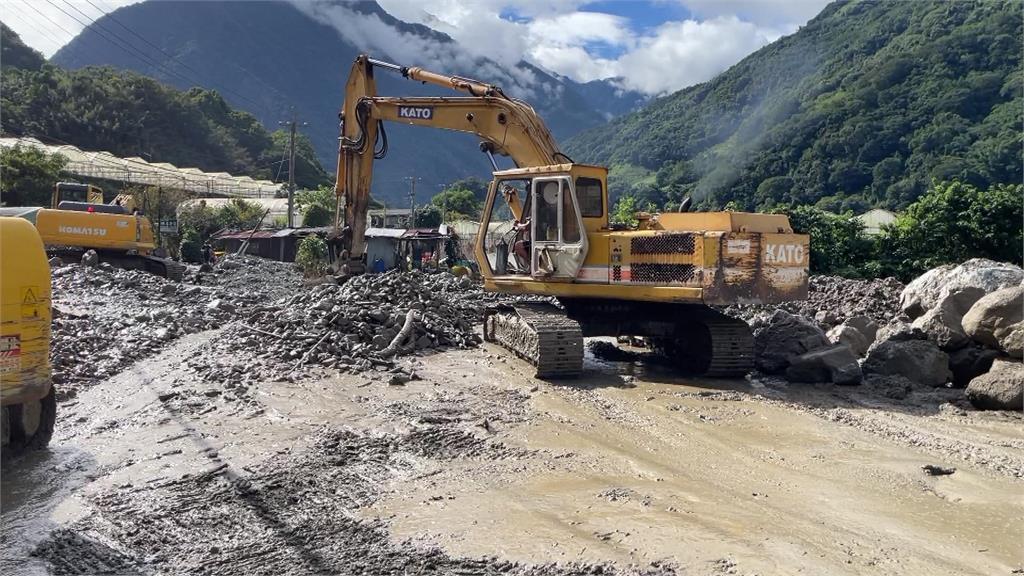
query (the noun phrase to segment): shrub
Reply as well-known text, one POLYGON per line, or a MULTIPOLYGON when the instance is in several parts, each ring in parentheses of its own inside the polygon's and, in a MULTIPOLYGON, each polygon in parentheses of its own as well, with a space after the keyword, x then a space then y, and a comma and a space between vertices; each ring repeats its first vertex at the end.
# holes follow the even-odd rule
POLYGON ((306 237, 299 244, 296 256, 296 263, 302 270, 306 276, 315 276, 322 275, 326 271, 327 259, 327 246, 325 240, 314 234, 306 237))
POLYGON ((192 228, 187 228, 183 233, 179 248, 179 253, 182 261, 193 263, 202 263, 202 241, 199 232, 192 228))

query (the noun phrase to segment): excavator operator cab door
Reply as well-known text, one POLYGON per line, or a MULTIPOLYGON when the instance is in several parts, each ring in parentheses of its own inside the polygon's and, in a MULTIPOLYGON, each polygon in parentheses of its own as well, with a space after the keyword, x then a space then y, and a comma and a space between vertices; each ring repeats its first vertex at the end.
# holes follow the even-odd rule
POLYGON ((532 245, 531 250, 531 276, 538 280, 575 278, 586 256, 588 246, 571 179, 567 176, 535 178, 532 183, 530 207, 532 245))

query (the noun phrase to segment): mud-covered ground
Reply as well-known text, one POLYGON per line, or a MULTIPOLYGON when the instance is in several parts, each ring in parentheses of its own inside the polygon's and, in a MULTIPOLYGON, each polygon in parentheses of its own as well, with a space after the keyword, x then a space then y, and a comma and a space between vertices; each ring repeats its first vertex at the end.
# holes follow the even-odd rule
MULTIPOLYGON (((129 361, 119 360, 100 373, 76 380, 75 394, 62 400, 52 449, 3 464, 0 574, 709 574, 1009 574, 1021 570, 1024 533, 1024 424, 1019 413, 977 412, 961 402, 961 391, 915 390, 901 400, 887 398, 867 385, 851 388, 788 384, 779 380, 683 380, 642 357, 613 362, 589 358, 582 379, 558 382, 536 381, 526 365, 492 346, 416 352, 364 371, 318 369, 287 379, 230 379, 234 367, 260 363, 259 347, 225 347, 240 322, 251 322, 264 302, 256 297, 204 326, 190 325, 129 361), (956 469, 951 475, 931 475, 922 466, 956 469)), ((76 315, 102 314, 110 302, 78 303, 76 315)), ((209 297, 233 288, 222 282, 209 297)))

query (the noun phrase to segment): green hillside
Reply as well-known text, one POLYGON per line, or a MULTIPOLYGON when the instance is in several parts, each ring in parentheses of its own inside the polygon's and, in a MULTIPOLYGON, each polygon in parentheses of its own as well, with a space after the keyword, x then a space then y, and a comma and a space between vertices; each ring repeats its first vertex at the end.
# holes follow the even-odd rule
POLYGON ((1022 3, 1018 1, 945 2, 924 0, 895 2, 844 1, 834 3, 797 32, 768 45, 709 82, 669 95, 636 112, 577 136, 568 143, 568 153, 576 159, 612 166, 613 193, 627 193, 660 205, 690 193, 707 206, 721 206, 731 201, 746 209, 767 208, 781 203, 814 204, 833 211, 878 206, 901 209, 920 196, 932 181, 958 179, 984 188, 994 183, 1019 183, 1022 179, 1022 3))
MULTIPOLYGON (((45 63, 40 55, 24 45, 12 30, 0 23, 3 45, 3 67, 0 80, 0 107, 3 111, 2 128, 5 135, 33 136, 47 142, 72 144, 86 150, 104 150, 123 157, 141 156, 152 161, 268 179, 276 177, 288 140, 287 134, 282 130, 271 133, 251 114, 232 109, 217 92, 198 88, 180 91, 137 73, 92 67, 71 72, 45 63)), ((300 186, 313 187, 332 181, 320 164, 309 140, 302 136, 297 143, 296 179, 300 186)), ((287 178, 286 168, 279 174, 287 178)))

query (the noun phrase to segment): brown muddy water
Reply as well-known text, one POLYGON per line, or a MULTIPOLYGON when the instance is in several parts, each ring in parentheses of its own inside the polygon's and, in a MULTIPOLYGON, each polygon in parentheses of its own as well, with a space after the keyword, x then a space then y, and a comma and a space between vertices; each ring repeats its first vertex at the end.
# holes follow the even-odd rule
POLYGON ((583 378, 559 383, 533 380, 526 366, 493 346, 417 357, 410 362, 421 379, 390 387, 384 374, 337 376, 261 384, 241 394, 230 393, 181 368, 184 360, 204 353, 215 331, 185 337, 170 348, 61 404, 58 431, 51 449, 4 465, 2 478, 0 574, 177 573, 236 574, 584 574, 599 571, 628 574, 1009 574, 1021 569, 1024 534, 1024 437, 1020 415, 973 412, 938 392, 896 401, 872 396, 870 391, 766 382, 677 379, 668 369, 642 362, 605 362, 589 358, 583 378), (951 476, 930 476, 921 469, 927 463, 957 468, 951 476))

